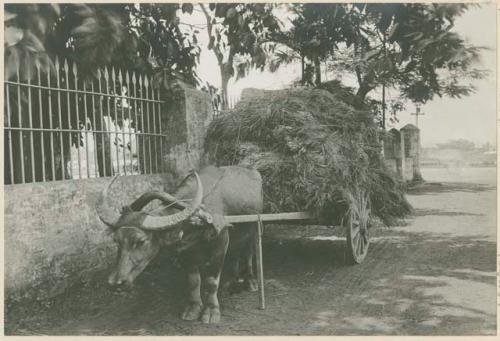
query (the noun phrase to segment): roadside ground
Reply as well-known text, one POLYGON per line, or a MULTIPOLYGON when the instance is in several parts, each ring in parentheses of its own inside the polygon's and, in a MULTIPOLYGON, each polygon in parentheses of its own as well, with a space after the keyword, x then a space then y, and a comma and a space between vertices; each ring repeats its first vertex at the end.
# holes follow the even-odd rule
POLYGON ((265 234, 264 247, 265 280, 267 307, 264 311, 258 309, 258 294, 248 292, 232 295, 221 293, 222 322, 216 326, 179 320, 183 302, 182 289, 184 285, 180 270, 169 265, 168 256, 158 260, 139 278, 136 289, 129 294, 112 294, 103 286, 76 289, 52 302, 49 307, 11 307, 6 310, 5 331, 7 335, 333 335, 496 335, 496 170, 491 168, 448 169, 422 169, 426 183, 412 190, 408 197, 416 211, 402 226, 373 228, 369 254, 362 264, 348 267, 345 262, 345 239, 340 231, 320 226, 268 227, 265 234))

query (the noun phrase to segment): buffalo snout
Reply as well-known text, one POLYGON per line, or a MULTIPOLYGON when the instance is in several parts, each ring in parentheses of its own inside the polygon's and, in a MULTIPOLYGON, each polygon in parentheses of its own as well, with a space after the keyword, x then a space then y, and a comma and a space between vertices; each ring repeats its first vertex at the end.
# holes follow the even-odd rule
POLYGON ((114 273, 109 276, 108 281, 108 285, 110 290, 118 292, 125 291, 129 291, 133 286, 132 282, 118 278, 117 277, 114 273))

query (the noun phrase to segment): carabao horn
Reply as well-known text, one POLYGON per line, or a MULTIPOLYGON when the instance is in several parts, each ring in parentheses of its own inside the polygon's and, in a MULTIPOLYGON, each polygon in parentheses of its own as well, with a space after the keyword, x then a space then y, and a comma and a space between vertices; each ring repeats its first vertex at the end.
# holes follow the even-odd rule
POLYGON ((108 191, 111 186, 114 182, 118 176, 115 176, 104 189, 101 193, 97 201, 96 206, 96 211, 101 221, 108 226, 114 229, 120 217, 120 212, 115 208, 109 205, 108 195, 108 191))
POLYGON ((194 174, 197 184, 197 191, 194 199, 193 199, 191 207, 186 207, 183 211, 167 216, 156 216, 146 215, 140 226, 141 228, 149 230, 162 230, 177 225, 186 220, 193 215, 200 206, 202 202, 203 196, 203 186, 199 177, 195 171, 194 174))

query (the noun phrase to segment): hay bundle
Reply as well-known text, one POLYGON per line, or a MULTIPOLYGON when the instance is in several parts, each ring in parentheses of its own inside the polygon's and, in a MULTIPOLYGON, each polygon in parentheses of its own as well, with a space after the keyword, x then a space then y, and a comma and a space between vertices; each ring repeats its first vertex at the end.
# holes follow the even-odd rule
POLYGON ((379 152, 378 130, 369 112, 356 110, 351 106, 325 90, 313 89, 294 89, 275 91, 261 91, 251 96, 244 97, 234 109, 220 116, 211 123, 207 135, 205 147, 210 159, 219 166, 237 164, 257 168, 263 176, 266 212, 312 211, 319 220, 332 223, 343 217, 349 206, 361 190, 369 193, 372 205, 372 212, 388 225, 396 218, 401 217, 410 211, 410 206, 404 197, 401 185, 385 166, 379 152))

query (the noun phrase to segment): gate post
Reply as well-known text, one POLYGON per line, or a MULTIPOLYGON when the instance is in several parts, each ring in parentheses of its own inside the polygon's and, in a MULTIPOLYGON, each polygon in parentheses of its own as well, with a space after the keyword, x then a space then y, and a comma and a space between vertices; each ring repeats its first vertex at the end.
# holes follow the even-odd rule
POLYGON ((210 96, 206 93, 190 87, 186 87, 177 90, 165 103, 162 112, 162 133, 168 137, 162 141, 163 155, 166 171, 172 172, 180 175, 184 174, 191 169, 203 166, 204 142, 205 137, 208 126, 213 118, 213 112, 210 96))

